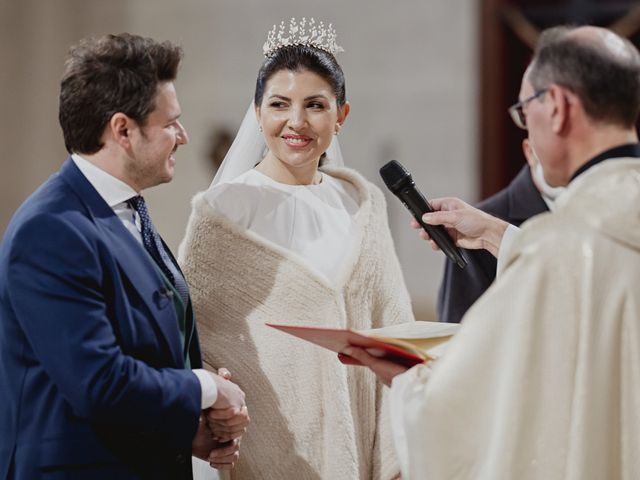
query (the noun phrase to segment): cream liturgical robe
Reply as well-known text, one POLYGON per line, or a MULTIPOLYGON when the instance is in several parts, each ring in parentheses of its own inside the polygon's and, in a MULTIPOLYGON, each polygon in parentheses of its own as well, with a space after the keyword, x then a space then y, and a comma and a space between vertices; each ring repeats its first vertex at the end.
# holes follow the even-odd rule
POLYGON ((391 408, 403 480, 427 479, 522 480, 600 480, 640 478, 640 159, 612 159, 594 166, 572 181, 553 214, 543 214, 526 223, 495 283, 468 312, 443 357, 430 367, 418 366, 395 378, 391 390, 391 408))
POLYGON ((190 285, 205 363, 212 368, 227 367, 244 392, 252 421, 243 439, 240 458, 230 477, 239 479, 354 480, 390 480, 400 472, 395 455, 383 388, 368 369, 342 365, 334 353, 266 326, 265 322, 369 329, 413 320, 411 306, 388 227, 384 197, 380 190, 349 169, 334 169, 323 180, 332 191, 312 195, 292 189, 275 188, 271 181, 251 175, 231 188, 239 212, 253 211, 248 229, 244 213, 234 223, 231 212, 218 197, 210 199, 228 214, 223 216, 202 193, 195 198, 185 240, 180 249, 180 260, 190 285), (298 207, 315 209, 294 222, 299 225, 293 231, 290 220, 298 209, 287 206, 295 195, 298 207), (342 201, 344 211, 325 215, 316 201, 324 202, 328 212, 342 201), (299 243, 286 233, 301 231, 308 242, 299 243), (335 178, 349 185, 346 189, 330 187, 335 178), (301 221, 315 219, 298 231, 301 221), (357 201, 351 208, 351 189, 357 201), (311 238, 327 239, 312 245, 311 238))

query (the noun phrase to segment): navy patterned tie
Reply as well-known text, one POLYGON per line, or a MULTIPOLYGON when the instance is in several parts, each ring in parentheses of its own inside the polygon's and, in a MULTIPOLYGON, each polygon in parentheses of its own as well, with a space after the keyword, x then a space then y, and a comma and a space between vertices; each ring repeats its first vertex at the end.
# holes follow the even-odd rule
POLYGON ((142 196, 137 196, 127 200, 128 205, 136 211, 140 217, 141 227, 141 231, 144 247, 151 256, 167 278, 175 288, 186 306, 188 302, 188 287, 184 278, 166 250, 150 218, 146 204, 142 196))

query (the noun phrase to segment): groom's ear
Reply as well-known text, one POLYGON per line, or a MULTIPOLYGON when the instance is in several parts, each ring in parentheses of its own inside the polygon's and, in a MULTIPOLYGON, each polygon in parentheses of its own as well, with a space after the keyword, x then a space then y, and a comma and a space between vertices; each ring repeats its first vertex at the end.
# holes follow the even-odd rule
POLYGON ((132 130, 140 127, 132 119, 122 112, 117 112, 110 118, 103 135, 106 134, 118 144, 125 149, 131 147, 131 140, 130 135, 132 130))

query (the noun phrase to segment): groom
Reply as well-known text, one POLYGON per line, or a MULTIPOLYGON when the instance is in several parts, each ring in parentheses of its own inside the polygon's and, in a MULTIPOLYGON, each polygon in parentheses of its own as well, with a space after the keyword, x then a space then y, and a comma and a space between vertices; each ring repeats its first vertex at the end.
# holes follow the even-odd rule
POLYGON ((222 376, 203 370, 189 292, 178 265, 152 225, 141 191, 173 179, 176 148, 189 140, 179 120, 180 109, 173 83, 182 55, 180 47, 128 34, 83 41, 71 50, 61 84, 59 119, 70 156, 59 170, 18 209, 8 227, 0 251, 0 479, 66 478, 111 479, 178 479, 191 477, 191 454, 207 460, 217 468, 231 468, 238 456, 239 439, 249 420, 242 390, 222 376))

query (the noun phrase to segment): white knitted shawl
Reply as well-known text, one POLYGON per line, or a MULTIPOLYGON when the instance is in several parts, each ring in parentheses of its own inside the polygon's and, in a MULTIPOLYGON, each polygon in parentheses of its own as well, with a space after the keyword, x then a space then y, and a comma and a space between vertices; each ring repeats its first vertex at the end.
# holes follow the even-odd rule
POLYGON ((344 245, 353 251, 335 285, 308 268, 300 257, 230 222, 213 210, 201 193, 195 197, 186 235, 180 248, 179 260, 190 286, 205 363, 209 368, 227 367, 245 392, 252 422, 243 438, 240 459, 230 477, 241 479, 391 479, 399 472, 392 443, 391 432, 381 386, 366 368, 341 365, 334 353, 265 326, 265 322, 369 329, 413 320, 410 301, 388 227, 385 199, 379 189, 351 169, 333 169, 326 172, 350 182, 357 188, 361 201, 355 220, 355 237, 352 245, 344 245))

